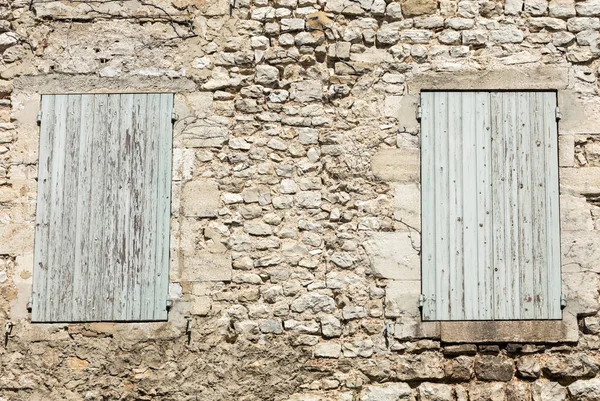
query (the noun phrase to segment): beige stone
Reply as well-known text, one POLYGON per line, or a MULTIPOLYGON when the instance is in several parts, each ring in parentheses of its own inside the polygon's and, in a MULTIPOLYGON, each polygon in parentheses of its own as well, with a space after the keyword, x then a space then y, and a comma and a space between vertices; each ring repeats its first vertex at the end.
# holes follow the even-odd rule
POLYGON ((562 232, 567 231, 580 231, 593 230, 594 226, 590 210, 591 204, 587 202, 586 198, 574 196, 568 194, 560 195, 560 228, 562 232))
POLYGON ((414 232, 375 232, 372 236, 364 245, 370 259, 372 272, 377 277, 405 280, 420 280, 420 261, 418 249, 420 245, 420 238, 418 233, 414 232))
POLYGON ((394 218, 403 224, 398 225, 399 229, 410 230, 415 229, 420 232, 421 228, 421 192, 419 186, 416 184, 395 184, 394 187, 395 192, 394 205, 395 205, 394 218))
POLYGON ((403 96, 386 96, 384 107, 384 115, 397 120, 398 126, 401 131, 414 133, 419 131, 419 123, 417 120, 417 110, 419 103, 419 95, 405 95, 403 96))
POLYGON ((184 185, 181 197, 181 203, 184 216, 197 217, 212 217, 216 216, 219 205, 219 198, 220 194, 218 189, 218 185, 215 181, 201 180, 188 182, 184 185))
POLYGON ((203 251, 189 251, 184 253, 183 258, 182 280, 191 282, 198 281, 231 281, 232 275, 232 264, 231 255, 227 254, 216 254, 203 251))
POLYGON ((0 255, 19 255, 25 253, 30 253, 33 248, 34 232, 33 226, 29 224, 0 224, 0 255))
POLYGON ((402 14, 406 17, 410 17, 429 14, 435 14, 437 10, 437 0, 403 0, 401 3, 402 14))
POLYGON ((574 155, 575 151, 574 140, 574 135, 570 135, 559 135, 559 143, 558 147, 559 157, 559 167, 574 167, 574 155))
POLYGON ((600 238, 600 231, 594 231, 582 232, 572 231, 570 232, 562 232, 561 237, 562 269, 563 273, 568 272, 592 271, 598 273, 600 273, 600 238))
POLYGON ((558 91, 558 103, 562 116, 559 122, 559 129, 560 133, 583 133, 587 134, 600 132, 600 127, 597 119, 600 114, 600 99, 597 97, 585 97, 572 91, 558 91))
POLYGON ((373 156, 371 166, 373 172, 376 177, 382 179, 383 181, 405 183, 414 182, 418 182, 420 178, 420 154, 419 149, 403 147, 404 148, 387 148, 381 149, 373 156))
POLYGON ((595 194, 600 193, 600 167, 584 167, 580 168, 560 168, 559 175, 560 173, 560 192, 563 193, 579 194, 583 195, 588 194, 595 194))

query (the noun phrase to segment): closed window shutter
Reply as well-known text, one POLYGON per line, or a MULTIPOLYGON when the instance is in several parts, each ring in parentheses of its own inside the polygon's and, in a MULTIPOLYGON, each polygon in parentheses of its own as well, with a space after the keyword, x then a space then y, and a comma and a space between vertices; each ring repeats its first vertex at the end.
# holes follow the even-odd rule
POLYGON ((173 107, 173 94, 86 94, 82 95, 42 95, 42 112, 38 177, 38 192, 32 306, 32 322, 134 321, 167 320, 167 309, 171 180, 172 134, 171 116, 173 107))
POLYGON ((561 294, 559 212, 556 99, 556 92, 422 92, 421 144, 422 160, 422 288, 424 299, 422 312, 424 320, 528 320, 561 318, 560 300, 561 294))

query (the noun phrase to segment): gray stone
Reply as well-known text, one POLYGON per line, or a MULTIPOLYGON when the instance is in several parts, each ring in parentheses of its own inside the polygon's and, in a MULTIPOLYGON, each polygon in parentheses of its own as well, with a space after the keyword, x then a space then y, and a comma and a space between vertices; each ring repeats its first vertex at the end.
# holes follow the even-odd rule
POLYGON ((479 380, 490 381, 510 381, 514 374, 514 365, 513 360, 491 355, 484 355, 475 360, 475 372, 476 376, 479 380))
POLYGON ((314 292, 304 294, 292 302, 291 307, 293 311, 301 313, 307 311, 314 313, 322 312, 331 313, 335 308, 335 301, 329 296, 314 292))
POLYGON ((529 14, 533 16, 539 16, 544 15, 547 9, 548 5, 546 0, 524 0, 524 11, 529 14))
POLYGON ((576 17, 570 18, 567 22, 567 27, 569 31, 574 32, 578 32, 588 30, 596 30, 600 28, 600 19, 592 17, 576 17))
POLYGON ((540 366, 537 360, 534 356, 524 356, 517 359, 516 365, 517 371, 518 376, 528 379, 535 379, 539 378, 540 374, 540 366))
POLYGON ((469 401, 506 401, 506 384, 502 383, 478 384, 472 384, 469 388, 469 401))
POLYGON ((552 30, 560 31, 566 29, 566 22, 563 20, 558 18, 542 17, 532 18, 529 21, 532 26, 539 29, 548 28, 552 30))
POLYGON ((504 28, 502 29, 490 30, 490 39, 497 43, 518 43, 522 42, 524 37, 523 33, 524 32, 517 28, 504 28))
POLYGON ((425 383, 419 384, 418 391, 420 401, 443 401, 452 400, 454 396, 454 392, 452 386, 446 384, 430 383, 425 383))
POLYGON ((279 70, 275 67, 267 65, 260 65, 256 67, 255 78, 255 83, 263 85, 271 85, 279 81, 279 70))
POLYGON ((523 9, 524 0, 505 0, 504 7, 504 13, 507 15, 519 15, 523 9))
POLYGON ((330 337, 328 338, 336 337, 340 337, 342 333, 342 327, 341 323, 338 319, 331 315, 323 315, 320 320, 321 326, 321 331, 324 337, 330 337))
POLYGON ((267 320, 260 323, 259 326, 260 331, 263 333, 282 334, 283 330, 282 324, 280 320, 267 320))
POLYGON ((565 46, 569 44, 575 40, 575 35, 569 32, 566 32, 563 31, 559 32, 553 33, 552 38, 552 43, 556 46, 565 46))
POLYGON ((537 381, 532 384, 532 401, 566 401, 568 398, 568 392, 566 388, 559 384, 555 382, 546 381, 546 382, 537 381))
POLYGON ((427 44, 431 40, 433 35, 431 31, 425 30, 405 30, 400 32, 400 40, 403 42, 415 44, 427 44))
POLYGON ((377 42, 384 45, 392 45, 398 42, 400 35, 398 30, 395 26, 383 25, 377 32, 376 36, 377 38, 377 42))
POLYGON ((594 17, 595 16, 600 16, 600 0, 587 0, 585 1, 577 2, 575 6, 576 11, 577 15, 582 16, 594 17))
POLYGON ((583 401, 600 401, 600 379, 596 378, 591 380, 579 380, 571 384, 567 388, 569 393, 574 400, 583 401))
POLYGON ((401 401, 405 400, 408 401, 413 400, 411 388, 407 383, 385 383, 383 384, 376 384, 365 386, 360 393, 360 401, 401 401))
POLYGON ((474 25, 474 21, 473 19, 461 18, 448 18, 445 22, 445 26, 456 30, 460 30, 471 29, 474 25))
POLYGON ((543 370, 544 375, 550 379, 557 380, 574 380, 584 378, 590 378, 595 376, 598 372, 598 363, 592 358, 585 354, 571 354, 569 355, 552 355, 545 363, 543 370))
POLYGON ((444 366, 444 372, 447 379, 454 381, 469 381, 473 376, 474 358, 468 356, 462 355, 455 358, 446 360, 444 366))
POLYGON ((397 364, 397 378, 402 381, 424 380, 439 379, 444 378, 443 361, 439 354, 432 352, 426 352, 418 355, 403 355, 399 356, 397 364))
POLYGON ((308 80, 292 83, 290 93, 291 99, 303 103, 307 103, 316 101, 320 101, 322 98, 322 85, 320 81, 314 80, 308 80))

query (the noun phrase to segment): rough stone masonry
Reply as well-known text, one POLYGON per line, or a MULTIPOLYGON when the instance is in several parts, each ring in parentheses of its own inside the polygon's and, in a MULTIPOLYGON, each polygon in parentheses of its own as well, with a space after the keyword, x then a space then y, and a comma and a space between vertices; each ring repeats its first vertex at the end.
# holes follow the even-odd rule
POLYGON ((231 0, 100 0, 96 1, 0 0, 0 321, 14 324, 0 348, 0 400, 175 400, 380 401, 405 400, 518 401, 600 400, 600 323, 598 297, 600 265, 600 0, 231 0), (563 117, 559 125, 559 145, 563 292, 568 300, 562 322, 421 323, 418 307, 420 287, 420 249, 419 124, 415 116, 421 89, 556 89, 563 117), (170 296, 174 303, 166 323, 31 324, 26 304, 31 295, 39 128, 36 123, 42 93, 90 93, 95 92, 175 92, 171 239, 170 296), (193 322, 188 344, 187 317, 193 322))

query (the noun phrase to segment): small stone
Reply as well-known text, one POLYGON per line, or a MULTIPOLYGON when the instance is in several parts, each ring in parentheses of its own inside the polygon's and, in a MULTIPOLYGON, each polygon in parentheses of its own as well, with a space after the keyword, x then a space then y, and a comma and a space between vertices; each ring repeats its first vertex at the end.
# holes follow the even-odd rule
POLYGON ((418 392, 420 401, 435 401, 452 400, 454 397, 454 392, 452 386, 446 384, 428 383, 423 383, 417 388, 418 392))
POLYGON ((275 67, 267 65, 260 65, 256 67, 255 80, 256 83, 262 85, 270 85, 279 81, 279 70, 275 67))
POLYGON ((508 381, 512 379, 514 372, 514 365, 512 360, 490 355, 484 355, 477 359, 475 363, 475 372, 478 379, 486 381, 508 381))
POLYGON ((332 255, 331 260, 332 264, 333 263, 337 266, 343 268, 347 268, 351 267, 354 263, 354 261, 351 255, 345 252, 337 252, 332 255))
POLYGON ((403 13, 405 17, 411 17, 428 14, 435 14, 437 10, 437 0, 403 0, 401 3, 403 13))
POLYGON ((341 346, 339 343, 327 342, 318 344, 315 348, 314 354, 316 357, 331 358, 339 358, 341 354, 341 346))
POLYGON ((538 363, 536 358, 532 356, 523 356, 517 360, 516 366, 518 375, 523 378, 530 379, 535 379, 539 378, 540 374, 540 366, 538 363))
POLYGON ((452 356, 455 355, 475 355, 477 352, 477 346, 473 344, 461 344, 459 345, 455 345, 445 346, 443 350, 444 355, 452 356))
POLYGON ((405 383, 386 383, 382 384, 376 384, 365 386, 360 393, 360 401, 406 401, 413 400, 412 391, 409 385, 405 383))
POLYGON ((283 331, 283 329, 281 321, 277 320, 267 320, 260 323, 259 328, 262 333, 266 333, 281 334, 283 331))

